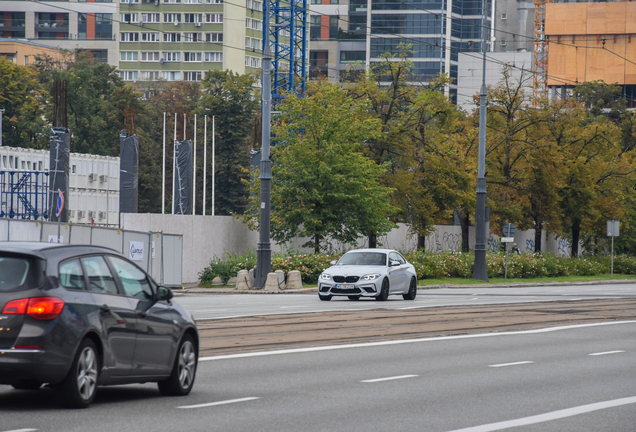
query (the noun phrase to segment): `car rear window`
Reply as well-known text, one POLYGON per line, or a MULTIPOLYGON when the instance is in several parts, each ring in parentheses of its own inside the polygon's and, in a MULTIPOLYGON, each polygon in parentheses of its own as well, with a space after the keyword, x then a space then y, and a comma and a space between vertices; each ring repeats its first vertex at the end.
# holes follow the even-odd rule
POLYGON ((0 292, 4 292, 32 288, 40 285, 40 276, 41 271, 39 271, 40 265, 39 260, 33 257, 11 256, 4 256, 0 255, 0 292))

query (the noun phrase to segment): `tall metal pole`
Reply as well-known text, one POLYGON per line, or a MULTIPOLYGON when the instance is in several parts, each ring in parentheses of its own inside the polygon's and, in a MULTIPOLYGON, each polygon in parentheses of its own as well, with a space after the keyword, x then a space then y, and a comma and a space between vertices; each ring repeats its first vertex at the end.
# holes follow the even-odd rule
POLYGON ((207 161, 207 115, 204 115, 204 150, 203 173, 203 196, 202 211, 202 215, 205 215, 206 209, 206 197, 207 161))
POLYGON ((175 113, 174 131, 173 152, 173 159, 172 168, 173 172, 172 181, 172 214, 174 214, 175 204, 175 195, 174 190, 175 192, 176 174, 176 152, 177 130, 177 113, 175 113))
POLYGON ((197 114, 195 114, 194 121, 194 135, 193 160, 194 158, 193 165, 193 175, 192 184, 193 188, 192 205, 192 214, 195 215, 195 211, 196 189, 196 149, 197 127, 197 114))
POLYGON ((486 23, 486 18, 487 0, 483 0, 482 42, 483 62, 482 84, 480 92, 479 131, 478 164, 478 174, 476 190, 475 229, 476 227, 475 259, 473 269, 473 279, 488 281, 486 261, 486 222, 485 218, 486 214, 485 208, 486 192, 485 167, 486 137, 487 98, 486 77, 486 36, 487 32, 486 23))
POLYGON ((165 175, 166 141, 166 114, 164 111, 163 116, 163 151, 162 174, 162 214, 165 214, 165 175))
POLYGON ((3 114, 5 111, 5 109, 0 109, 0 146, 4 145, 3 144, 2 135, 2 120, 3 114))
POLYGON ((271 63, 272 59, 270 46, 269 25, 269 0, 265 0, 264 19, 265 33, 262 61, 262 143, 260 167, 260 219, 259 223, 260 231, 259 241, 257 249, 257 264, 254 287, 260 289, 264 288, 268 273, 271 271, 270 217, 271 193, 271 178, 272 180, 270 153, 271 93, 271 63))
POLYGON ((215 116, 212 116, 212 211, 211 215, 214 216, 215 214, 215 116))

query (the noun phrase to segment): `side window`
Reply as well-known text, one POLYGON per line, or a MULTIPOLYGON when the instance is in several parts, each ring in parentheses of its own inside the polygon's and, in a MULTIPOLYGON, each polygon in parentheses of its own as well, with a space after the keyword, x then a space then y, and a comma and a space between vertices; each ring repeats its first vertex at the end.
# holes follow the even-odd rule
POLYGON ((59 279, 62 286, 69 289, 84 290, 85 288, 85 284, 84 280, 83 273, 79 260, 73 260, 62 263, 59 268, 59 279))
POLYGON ((93 256, 91 257, 81 258, 88 277, 89 286, 89 290, 100 293, 104 293, 117 294, 117 286, 108 266, 103 257, 99 256, 93 256))
POLYGON ((120 258, 111 256, 109 259, 115 270, 122 284, 126 295, 144 299, 152 299, 153 297, 152 290, 145 274, 134 265, 120 258))
POLYGON ((405 258, 399 253, 395 254, 397 255, 398 261, 402 264, 406 264, 407 262, 405 258))

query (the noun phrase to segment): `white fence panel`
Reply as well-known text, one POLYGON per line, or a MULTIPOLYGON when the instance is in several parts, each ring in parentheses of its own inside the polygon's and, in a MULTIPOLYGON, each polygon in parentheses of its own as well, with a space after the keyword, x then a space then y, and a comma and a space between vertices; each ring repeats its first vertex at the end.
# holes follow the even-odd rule
POLYGON ((92 230, 93 229, 91 226, 77 225, 71 225, 71 231, 69 234, 69 242, 72 244, 81 244, 86 245, 91 244, 92 230))
POLYGON ((123 245, 124 249, 123 254, 129 259, 135 262, 139 266, 148 272, 149 272, 149 266, 150 242, 150 237, 149 233, 134 232, 128 231, 123 231, 123 245))
POLYGON ((180 286, 182 281, 182 277, 181 273, 183 256, 183 240, 182 236, 163 234, 163 255, 162 259, 163 265, 163 277, 161 283, 167 286, 180 286))
POLYGON ((31 221, 19 221, 11 220, 9 224, 8 231, 8 240, 13 241, 40 241, 41 228, 41 224, 39 222, 31 221))
POLYGON ((111 248, 123 254, 122 246, 123 236, 122 230, 105 228, 92 228, 92 244, 111 248))
POLYGON ((37 239, 40 241, 54 243, 61 243, 68 244, 69 240, 70 226, 64 223, 59 224, 55 223, 42 223, 41 232, 41 237, 37 239), (59 227, 59 233, 57 232, 59 227))
POLYGON ((9 221, 7 220, 0 220, 0 241, 7 241, 9 237, 9 221))

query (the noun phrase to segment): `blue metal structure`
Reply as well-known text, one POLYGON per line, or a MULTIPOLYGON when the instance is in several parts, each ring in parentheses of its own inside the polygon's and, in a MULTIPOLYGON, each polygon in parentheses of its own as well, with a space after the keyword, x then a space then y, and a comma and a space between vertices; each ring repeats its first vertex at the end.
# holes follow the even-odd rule
POLYGON ((49 197, 48 192, 48 187, 49 173, 41 171, 0 171, 0 218, 41 219, 49 219, 48 208, 49 197))
POLYGON ((307 42, 308 30, 308 0, 266 0, 267 4, 264 13, 264 21, 269 11, 270 21, 270 26, 263 25, 263 42, 270 40, 272 51, 272 105, 275 106, 285 93, 292 93, 302 96, 305 92, 307 73, 307 60, 308 46, 307 42))

